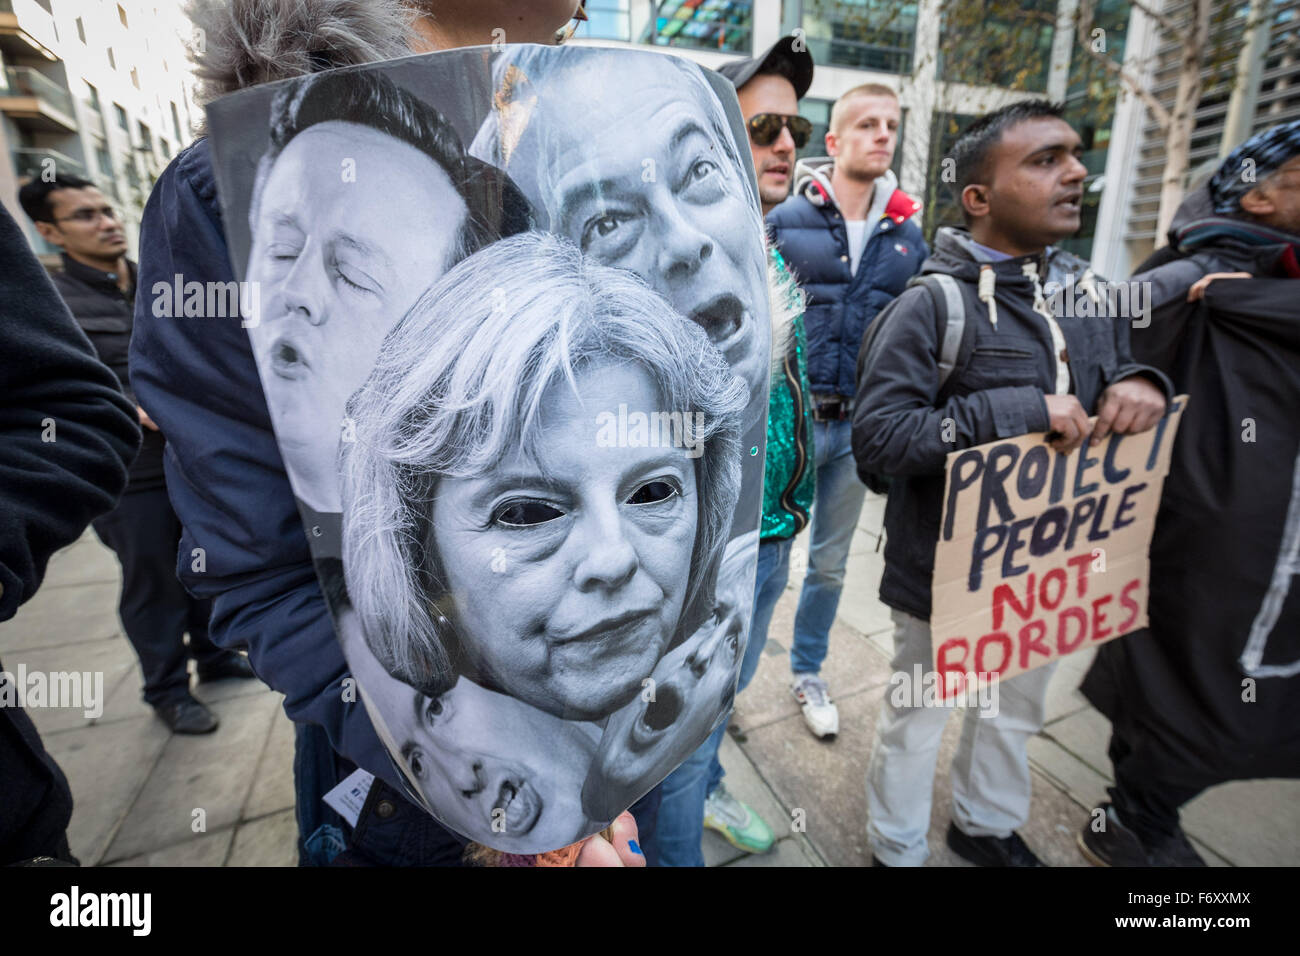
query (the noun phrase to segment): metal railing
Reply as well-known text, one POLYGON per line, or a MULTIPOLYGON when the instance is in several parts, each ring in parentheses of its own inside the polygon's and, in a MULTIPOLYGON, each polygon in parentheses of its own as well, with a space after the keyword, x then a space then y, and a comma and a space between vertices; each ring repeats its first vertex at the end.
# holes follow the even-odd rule
POLYGON ((0 89, 0 96, 29 96, 47 104, 71 119, 75 119, 75 115, 71 93, 55 81, 31 67, 6 67, 3 76, 3 85, 0 89))
POLYGON ((79 161, 56 150, 37 147, 19 147, 12 151, 13 164, 17 178, 39 179, 46 169, 52 169, 55 174, 60 175, 69 174, 83 179, 88 178, 85 166, 79 161), (52 167, 46 163, 46 159, 53 161, 52 167))

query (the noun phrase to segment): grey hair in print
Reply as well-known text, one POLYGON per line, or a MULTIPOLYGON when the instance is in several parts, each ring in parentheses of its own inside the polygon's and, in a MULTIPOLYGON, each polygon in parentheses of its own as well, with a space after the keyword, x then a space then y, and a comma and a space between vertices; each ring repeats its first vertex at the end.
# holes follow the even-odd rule
POLYGON ((431 287, 386 338, 371 376, 349 403, 349 417, 355 424, 355 441, 342 444, 344 562, 348 587, 372 651, 389 672, 429 696, 440 696, 456 682, 456 621, 429 528, 438 482, 444 478, 472 478, 491 473, 509 453, 533 451, 543 439, 538 418, 547 389, 565 381, 576 389, 578 373, 592 363, 613 362, 643 369, 658 390, 666 408, 694 413, 703 426, 695 438, 704 450, 693 462, 698 490, 698 520, 682 615, 672 642, 681 641, 713 613, 714 592, 741 481, 740 428, 748 391, 701 330, 633 274, 594 263, 566 239, 532 231, 502 240, 460 262, 431 287))

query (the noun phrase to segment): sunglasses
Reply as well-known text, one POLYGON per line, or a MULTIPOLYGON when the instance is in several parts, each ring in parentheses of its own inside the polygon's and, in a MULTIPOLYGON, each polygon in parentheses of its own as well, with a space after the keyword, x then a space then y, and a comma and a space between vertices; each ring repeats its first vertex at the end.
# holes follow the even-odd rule
POLYGON ((585 3, 579 3, 572 19, 567 25, 556 32, 555 37, 556 45, 562 45, 574 36, 581 23, 587 21, 589 18, 585 10, 585 3))
POLYGON ((778 139, 783 128, 789 129, 796 148, 803 148, 810 138, 813 127, 812 121, 798 115, 788 115, 773 113, 760 113, 750 118, 746 124, 753 144, 762 147, 769 146, 778 139))

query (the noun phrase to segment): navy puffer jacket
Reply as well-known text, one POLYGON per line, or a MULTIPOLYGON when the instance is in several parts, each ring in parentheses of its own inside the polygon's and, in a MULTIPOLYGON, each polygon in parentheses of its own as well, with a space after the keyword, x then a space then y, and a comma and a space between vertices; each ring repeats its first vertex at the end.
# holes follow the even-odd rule
POLYGON ((830 159, 800 161, 794 194, 765 217, 774 242, 791 268, 808 299, 804 320, 808 343, 808 375, 814 394, 853 397, 856 389, 856 360, 865 331, 876 315, 905 289, 907 281, 918 272, 929 251, 920 228, 913 218, 921 204, 899 189, 892 171, 876 181, 877 193, 867 219, 876 224, 869 237, 856 273, 851 271, 847 228, 829 185, 830 159))

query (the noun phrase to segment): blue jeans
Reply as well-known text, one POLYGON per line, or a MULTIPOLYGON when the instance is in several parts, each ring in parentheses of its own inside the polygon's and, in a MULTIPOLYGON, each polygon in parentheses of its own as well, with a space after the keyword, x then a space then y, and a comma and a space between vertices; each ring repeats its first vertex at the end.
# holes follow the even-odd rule
POLYGON ((296 815, 298 827, 298 866, 327 866, 345 847, 345 821, 323 801, 324 795, 338 783, 334 753, 325 730, 315 724, 295 723, 294 782, 296 815))
POLYGON ((849 551, 865 496, 866 487, 858 478, 851 447, 851 421, 814 422, 814 441, 816 476, 807 571, 795 616, 791 666, 795 675, 819 673, 828 650, 829 632, 835 618, 841 594, 849 551))
MULTIPOLYGON (((728 714, 706 741, 676 770, 662 784, 663 795, 658 817, 658 853, 660 866, 704 866, 702 849, 704 805, 708 795, 715 790, 725 774, 717 755, 729 722, 728 714)), ((758 552, 754 607, 749 636, 738 680, 738 693, 746 688, 757 670, 773 613, 788 578, 790 553, 793 539, 761 541, 758 552)))

